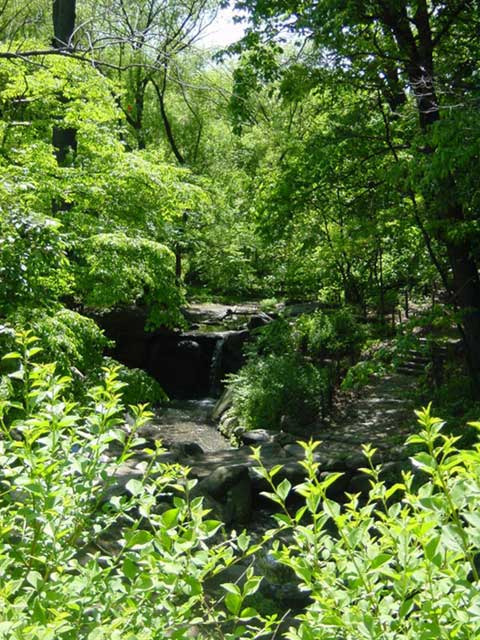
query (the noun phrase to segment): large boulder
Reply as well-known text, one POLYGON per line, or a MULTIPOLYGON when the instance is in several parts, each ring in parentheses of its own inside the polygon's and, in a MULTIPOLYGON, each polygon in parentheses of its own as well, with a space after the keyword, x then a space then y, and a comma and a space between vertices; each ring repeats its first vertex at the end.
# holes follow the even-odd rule
POLYGON ((251 516, 252 502, 252 490, 249 472, 247 465, 233 465, 231 466, 219 466, 213 472, 198 483, 194 490, 194 494, 202 496, 206 499, 206 506, 213 507, 214 514, 221 518, 225 524, 248 522, 251 516))

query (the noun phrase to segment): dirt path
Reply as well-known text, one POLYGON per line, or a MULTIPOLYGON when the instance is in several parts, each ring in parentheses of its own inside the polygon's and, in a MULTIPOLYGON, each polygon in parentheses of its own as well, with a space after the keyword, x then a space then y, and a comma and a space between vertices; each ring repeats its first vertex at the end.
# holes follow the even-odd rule
POLYGON ((323 441, 334 441, 338 438, 341 442, 356 447, 365 443, 371 443, 375 446, 387 450, 393 446, 401 445, 409 434, 416 428, 415 407, 411 399, 412 393, 412 388, 416 383, 415 378, 398 373, 394 373, 374 380, 368 385, 359 390, 354 396, 342 398, 342 404, 332 417, 331 426, 320 436, 323 441))

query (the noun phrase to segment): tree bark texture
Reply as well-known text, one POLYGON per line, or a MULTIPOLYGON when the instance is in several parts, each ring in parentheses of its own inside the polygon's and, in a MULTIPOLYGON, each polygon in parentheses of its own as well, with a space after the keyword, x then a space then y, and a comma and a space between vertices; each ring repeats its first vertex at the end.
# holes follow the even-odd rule
MULTIPOLYGON (((76 0, 53 0, 52 7, 53 30, 54 34, 52 42, 54 49, 73 48, 73 39, 75 27, 76 11, 76 0)), ((58 125, 54 125, 52 135, 52 143, 54 148, 57 161, 60 166, 67 166, 70 162, 71 153, 75 153, 77 148, 76 129, 71 127, 63 127, 58 125)), ((57 210, 65 208, 62 205, 57 203, 53 208, 57 210)))
POLYGON ((65 47, 72 48, 73 44, 73 37, 75 28, 76 12, 76 0, 53 0, 52 10, 53 26, 54 33, 53 44, 54 48, 63 48, 65 47))

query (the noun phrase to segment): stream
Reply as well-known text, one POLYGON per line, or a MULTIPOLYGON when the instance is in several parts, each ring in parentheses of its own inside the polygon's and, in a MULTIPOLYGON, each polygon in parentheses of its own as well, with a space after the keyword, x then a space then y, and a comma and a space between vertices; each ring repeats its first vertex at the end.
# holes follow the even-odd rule
POLYGON ((200 446, 205 453, 209 453, 232 448, 228 440, 221 435, 209 418, 217 400, 216 398, 207 397, 199 399, 174 400, 167 407, 155 410, 155 429, 157 437, 161 439, 165 448, 170 449, 178 445, 188 443, 194 443, 200 446))

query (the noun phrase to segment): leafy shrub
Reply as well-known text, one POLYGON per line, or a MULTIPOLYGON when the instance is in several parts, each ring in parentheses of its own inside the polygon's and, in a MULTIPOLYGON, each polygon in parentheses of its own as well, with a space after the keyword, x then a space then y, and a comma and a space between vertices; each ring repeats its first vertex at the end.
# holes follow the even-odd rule
POLYGON ((256 330, 254 342, 248 346, 248 351, 249 355, 254 357, 258 356, 277 355, 283 355, 287 353, 293 354, 295 350, 292 333, 292 324, 288 322, 285 318, 279 318, 256 330))
POLYGON ((12 209, 0 208, 0 279, 2 283, 0 290, 0 308, 4 311, 10 312, 22 304, 45 304, 68 292, 72 284, 68 271, 68 262, 66 256, 66 245, 60 234, 60 225, 58 221, 46 216, 12 209))
POLYGON ((294 321, 289 321, 285 318, 279 318, 258 330, 255 342, 250 352, 260 355, 270 354, 299 353, 307 357, 317 360, 328 358, 333 358, 337 359, 347 355, 354 357, 358 352, 364 340, 364 332, 361 326, 350 309, 344 308, 328 312, 318 310, 314 313, 301 315, 294 321))
POLYGON ((104 365, 109 368, 114 368, 120 382, 124 385, 120 392, 122 401, 125 405, 142 404, 160 405, 168 402, 168 397, 158 382, 143 370, 134 368, 129 368, 119 363, 111 358, 104 358, 104 365))
POLYGON ((53 365, 35 365, 36 339, 28 334, 22 334, 16 351, 3 357, 18 365, 10 376, 24 389, 19 403, 4 398, 0 403, 0 462, 2 470, 0 498, 0 564, 2 579, 0 594, 0 637, 34 640, 124 640, 166 638, 186 639, 195 628, 197 637, 204 640, 259 637, 260 631, 271 629, 274 623, 260 617, 245 601, 257 591, 260 579, 249 568, 241 585, 226 582, 216 594, 207 591, 208 579, 236 563, 240 557, 255 551, 244 534, 223 539, 218 535, 221 523, 208 519, 200 498, 190 497, 194 483, 180 466, 159 464, 156 451, 150 451, 150 461, 127 483, 124 495, 110 490, 116 476, 132 454, 132 447, 142 446, 135 432, 150 416, 142 407, 135 410, 135 425, 129 431, 121 427, 122 404, 118 395, 121 385, 114 371, 107 371, 102 384, 90 390, 89 402, 82 406, 72 404, 63 396, 68 379, 57 376, 53 365), (122 445, 119 456, 108 455, 113 441, 122 445), (159 510, 156 503, 158 495, 171 504, 159 510))
POLYGON ((232 413, 238 417, 242 426, 251 429, 261 428, 270 429, 279 429, 282 416, 286 416, 293 425, 306 425, 314 421, 325 402, 328 386, 328 381, 326 372, 294 355, 285 355, 271 355, 260 359, 253 358, 238 373, 230 377, 230 384, 233 391, 233 402, 232 413))
POLYGON ((77 275, 78 285, 87 304, 95 307, 108 309, 122 304, 145 303, 150 307, 149 324, 153 327, 161 325, 174 326, 182 322, 180 307, 184 300, 182 293, 175 280, 174 255, 166 246, 151 240, 129 237, 123 233, 101 233, 91 237, 85 243, 83 249, 85 266, 79 268, 77 275))
POLYGON ((47 362, 55 362, 58 370, 63 374, 71 374, 72 366, 84 375, 101 366, 103 349, 112 345, 103 332, 93 320, 64 307, 52 307, 48 309, 22 308, 8 318, 14 327, 20 330, 30 330, 39 340, 39 344, 43 352, 43 360, 47 362))
MULTIPOLYGON (((141 408, 136 409, 136 422, 129 432, 121 425, 120 383, 114 371, 108 371, 102 384, 90 390, 88 403, 82 406, 70 404, 63 394, 67 380, 56 375, 54 365, 33 365, 37 350, 35 337, 21 334, 15 351, 3 357, 17 365, 9 377, 22 386, 21 403, 6 397, 0 401, 0 465, 0 567, 3 575, 0 596, 0 636, 33 640, 150 640, 168 638, 183 640, 194 635, 201 640, 226 640, 280 637, 275 629, 279 616, 261 617, 255 608, 260 580, 249 567, 240 582, 222 584, 219 592, 208 590, 211 577, 218 581, 225 569, 258 551, 245 534, 221 537, 220 522, 209 520, 200 498, 192 498, 193 482, 179 465, 160 465, 153 450, 150 461, 128 482, 123 496, 109 490, 121 466, 141 444, 135 430, 150 416, 141 408), (108 454, 113 441, 123 445, 119 457, 108 454), (170 506, 159 508, 157 496, 170 501, 170 506)), ((339 505, 326 494, 341 473, 320 474, 314 453, 319 443, 304 443, 306 480, 294 488, 287 479, 276 482, 277 467, 269 472, 261 463, 259 450, 254 452, 260 472, 270 486, 269 496, 281 509, 274 529, 265 533, 275 560, 296 574, 311 602, 281 637, 289 640, 411 640, 436 638, 470 640, 480 636, 480 600, 478 558, 480 543, 480 443, 463 452, 456 447, 457 439, 444 433, 444 425, 427 409, 418 413, 420 430, 409 438, 408 444, 421 450, 411 458, 415 474, 408 470, 393 486, 386 486, 373 459, 374 449, 365 447, 371 490, 362 500, 355 494, 339 505), (296 510, 287 502, 293 492, 305 502, 296 510)))
POLYGON ((412 471, 405 472, 398 482, 388 487, 380 477, 381 468, 371 463, 375 449, 364 447, 368 463, 365 471, 370 479, 371 488, 366 499, 360 500, 358 495, 351 495, 344 505, 327 498, 327 490, 341 474, 332 473, 320 480, 313 452, 319 443, 304 444, 307 480, 294 489, 306 502, 298 511, 290 513, 286 501, 292 490, 288 479, 276 484, 272 475, 264 467, 262 473, 271 486, 270 497, 283 508, 283 514, 275 516, 279 527, 265 534, 271 539, 282 533, 288 544, 276 541, 272 552, 277 561, 291 568, 302 581, 301 588, 310 594, 311 603, 284 637, 290 640, 329 640, 336 637, 345 640, 385 640, 397 638, 415 640, 419 638, 471 639, 480 637, 480 600, 478 558, 480 543, 480 444, 469 450, 458 450, 455 445, 457 438, 443 434, 444 423, 432 416, 429 408, 418 413, 420 431, 409 438, 407 443, 422 450, 412 457, 413 467, 422 480, 415 483, 412 471))
POLYGON ((373 376, 385 374, 387 370, 381 361, 373 360, 365 360, 358 363, 349 368, 344 378, 341 383, 341 389, 346 391, 347 390, 358 389, 368 384, 371 380, 373 376))
MULTIPOLYGON (((112 344, 93 320, 66 308, 60 308, 48 310, 41 309, 20 309, 10 317, 11 324, 18 330, 32 331, 37 338, 37 346, 42 352, 41 361, 46 362, 56 362, 56 371, 71 378, 70 388, 76 400, 84 398, 86 386, 100 383, 104 376, 106 368, 114 368, 118 379, 122 384, 119 392, 123 403, 127 405, 147 403, 157 405, 165 403, 169 399, 156 380, 140 369, 131 369, 110 358, 103 356, 103 349, 112 344)), ((15 333, 14 328, 5 326, 0 334, 0 344, 4 351, 14 349, 15 333)))
POLYGON ((311 357, 318 358, 336 358, 348 355, 352 357, 356 356, 364 339, 364 333, 361 326, 349 308, 345 307, 331 312, 317 311, 313 314, 303 315, 296 321, 294 329, 294 338, 299 348, 311 357))
POLYGON ((248 361, 238 374, 230 377, 229 384, 233 391, 233 407, 230 414, 238 418, 243 428, 279 428, 282 415, 286 417, 291 429, 313 422, 320 412, 324 417, 329 409, 336 374, 330 364, 323 367, 313 363, 329 358, 338 359, 347 354, 354 355, 358 350, 363 340, 363 332, 350 310, 342 309, 329 313, 319 311, 313 314, 300 316, 296 321, 280 318, 257 330, 254 342, 248 346, 248 361))

